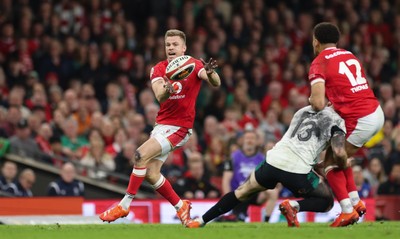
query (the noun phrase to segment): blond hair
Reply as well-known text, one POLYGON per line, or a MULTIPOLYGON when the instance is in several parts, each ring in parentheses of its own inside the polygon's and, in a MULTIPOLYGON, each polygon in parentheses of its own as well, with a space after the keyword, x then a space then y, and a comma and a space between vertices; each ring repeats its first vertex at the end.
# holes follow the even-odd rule
POLYGON ((165 34, 165 38, 170 37, 177 36, 181 38, 183 41, 185 45, 186 43, 186 36, 184 32, 176 29, 172 29, 168 30, 165 34))

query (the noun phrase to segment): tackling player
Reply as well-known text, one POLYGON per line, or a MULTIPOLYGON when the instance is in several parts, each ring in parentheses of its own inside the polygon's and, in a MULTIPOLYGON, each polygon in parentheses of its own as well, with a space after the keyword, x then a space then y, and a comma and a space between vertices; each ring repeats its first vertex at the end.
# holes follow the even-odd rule
POLYGON ((153 91, 157 99, 160 103, 160 108, 156 120, 156 124, 151 134, 151 137, 138 148, 135 153, 135 161, 126 194, 118 205, 104 212, 100 216, 100 220, 111 222, 117 219, 128 215, 130 205, 142 182, 145 178, 154 188, 159 193, 171 203, 177 211, 177 216, 185 226, 190 217, 190 213, 191 203, 187 200, 181 200, 173 189, 171 185, 160 172, 160 170, 169 153, 179 147, 183 146, 187 141, 191 134, 195 116, 195 105, 202 81, 204 80, 214 87, 219 87, 221 83, 219 75, 214 70, 217 66, 216 61, 211 59, 207 63, 196 59, 195 64, 195 70, 186 79, 173 82, 167 79, 165 75, 167 64, 177 57, 184 55, 186 48, 186 37, 184 32, 173 29, 167 31, 165 35, 165 48, 167 59, 160 62, 151 69, 150 77, 153 91))
POLYGON ((299 223, 297 219, 297 212, 303 211, 324 212, 330 210, 333 205, 333 196, 328 186, 312 170, 313 166, 317 163, 318 155, 330 144, 334 152, 334 156, 343 160, 347 159, 347 155, 344 148, 345 142, 345 127, 343 119, 331 108, 327 107, 321 111, 317 112, 313 110, 311 106, 307 106, 296 112, 287 131, 281 140, 272 149, 267 152, 265 160, 251 173, 249 178, 237 189, 224 195, 218 202, 201 217, 189 221, 187 227, 192 228, 201 227, 218 216, 223 214, 229 211, 240 203, 252 197, 254 194, 267 189, 273 189, 279 181, 282 185, 289 189, 296 197, 302 197, 305 199, 299 201, 289 200, 283 201, 280 205, 280 209, 282 213, 286 218, 290 227, 299 227, 299 223))
MULTIPOLYGON (((326 104, 325 95, 332 104, 334 109, 345 121, 347 134, 346 151, 349 157, 353 156, 365 143, 383 127, 384 119, 384 115, 379 103, 369 86, 362 66, 360 62, 351 52, 336 47, 340 37, 339 29, 334 24, 324 22, 316 25, 313 31, 313 47, 316 57, 310 66, 309 77, 311 84, 311 95, 309 99, 310 103, 315 110, 323 110, 326 104)), ((333 160, 331 150, 328 148, 325 161, 326 165, 325 167, 326 177, 334 193, 342 208, 342 212, 331 225, 333 227, 346 226, 355 222, 366 212, 366 207, 360 199, 354 181, 351 167, 346 167, 346 161, 337 162, 333 160)))

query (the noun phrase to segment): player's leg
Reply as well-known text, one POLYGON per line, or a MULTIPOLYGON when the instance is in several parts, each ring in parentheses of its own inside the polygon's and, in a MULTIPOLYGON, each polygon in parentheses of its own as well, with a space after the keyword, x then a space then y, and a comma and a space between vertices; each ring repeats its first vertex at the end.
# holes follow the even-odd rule
POLYGON ((315 189, 308 193, 303 195, 298 195, 303 197, 304 199, 298 201, 299 205, 299 212, 301 211, 322 212, 326 212, 330 210, 333 206, 334 199, 332 192, 329 187, 325 181, 319 178, 314 172, 309 172, 308 179, 315 189), (315 187, 316 183, 318 185, 315 187))
MULTIPOLYGON (((346 145, 346 151, 349 157, 351 157, 371 138, 380 130, 381 130, 384 124, 384 115, 381 107, 379 105, 376 110, 371 114, 359 119, 355 122, 350 121, 350 125, 354 125, 353 130, 349 134, 347 138, 346 145)), ((354 181, 353 172, 351 167, 347 167, 344 171, 344 174, 346 178, 346 186, 352 205, 357 212, 361 216, 366 213, 366 208, 363 202, 360 200, 355 182, 354 181)), ((349 123, 346 121, 346 125, 349 123)))
POLYGON ((347 188, 347 182, 344 170, 340 169, 334 160, 333 155, 332 148, 328 147, 326 151, 324 163, 325 165, 325 172, 326 178, 336 198, 340 204, 343 213, 352 213, 353 209, 348 193, 347 188))
MULTIPOLYGON (((364 215, 366 212, 366 208, 364 204, 360 199, 356 185, 354 180, 353 171, 351 166, 349 163, 348 167, 343 170, 346 180, 346 188, 352 205, 359 215, 360 216, 364 215)), ((353 156, 360 148, 346 141, 346 152, 348 152, 349 157, 353 156)))
POLYGON ((265 210, 264 222, 269 222, 270 216, 271 216, 276 203, 279 197, 279 195, 281 188, 276 187, 275 189, 271 189, 264 191, 263 192, 259 194, 259 196, 257 200, 257 204, 260 205, 264 204, 266 201, 265 210))
POLYGON ((160 172, 161 167, 167 158, 169 153, 177 148, 181 147, 188 141, 192 131, 188 129, 180 127, 167 125, 157 125, 158 130, 151 135, 156 139, 161 146, 161 154, 150 161, 147 167, 151 167, 149 171, 146 175, 146 180, 150 182, 159 194, 166 199, 174 206, 177 211, 177 215, 180 220, 185 226, 190 218, 190 214, 191 204, 189 200, 181 200, 180 198, 173 189, 170 183, 160 172))
POLYGON ((190 218, 190 213, 191 205, 190 201, 186 200, 182 200, 177 194, 172 187, 170 183, 160 172, 161 168, 163 164, 167 158, 168 154, 157 157, 156 159, 152 159, 147 165, 146 181, 148 181, 157 192, 171 203, 177 211, 177 217, 181 220, 182 224, 186 225, 186 224, 190 218))
POLYGON ((111 222, 121 217, 124 217, 128 215, 130 205, 145 177, 147 169, 147 164, 151 159, 155 157, 161 153, 161 147, 157 140, 153 138, 150 138, 137 149, 135 155, 134 161, 134 165, 125 196, 118 205, 104 212, 99 216, 101 220, 111 222))
MULTIPOLYGON (((284 200, 279 206, 280 211, 284 215, 287 220, 289 227, 299 227, 300 225, 297 219, 297 214, 300 210, 303 211, 307 210, 318 211, 324 211, 328 207, 329 203, 326 199, 322 198, 315 197, 311 197, 304 200, 297 201, 291 200, 284 200), (315 204, 313 208, 309 206, 315 204)), ((318 187, 319 181, 319 177, 315 173, 305 174, 299 174, 281 171, 279 175, 279 179, 283 186, 290 190, 296 197, 305 197, 310 194, 318 187)))
POLYGON ((232 191, 226 194, 211 208, 201 217, 190 221, 187 225, 187 227, 192 228, 202 227, 203 226, 212 220, 228 212, 242 202, 247 200, 251 198, 255 194, 266 189, 263 186, 259 185, 255 177, 255 172, 253 171, 248 179, 234 191, 232 191))

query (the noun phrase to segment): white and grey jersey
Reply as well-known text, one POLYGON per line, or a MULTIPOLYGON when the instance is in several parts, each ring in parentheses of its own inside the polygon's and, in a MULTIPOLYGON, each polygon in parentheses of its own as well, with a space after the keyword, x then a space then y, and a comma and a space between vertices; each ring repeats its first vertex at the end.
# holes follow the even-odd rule
POLYGON ((345 132, 346 132, 344 120, 331 108, 326 106, 324 110, 318 112, 314 111, 311 106, 306 106, 295 113, 288 130, 280 141, 272 149, 268 151, 266 159, 267 163, 275 167, 288 172, 304 174, 309 173, 312 168, 317 162, 319 154, 326 149, 331 139, 332 127, 336 126, 345 132))

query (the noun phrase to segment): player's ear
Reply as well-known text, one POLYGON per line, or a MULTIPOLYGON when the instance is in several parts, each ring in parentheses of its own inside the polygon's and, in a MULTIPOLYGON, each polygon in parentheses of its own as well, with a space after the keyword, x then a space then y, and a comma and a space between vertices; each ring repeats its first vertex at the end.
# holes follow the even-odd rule
POLYGON ((319 46, 319 42, 314 36, 313 40, 313 44, 314 48, 317 48, 319 46))
POLYGON ((183 52, 185 53, 187 48, 186 44, 184 44, 183 47, 183 52))

